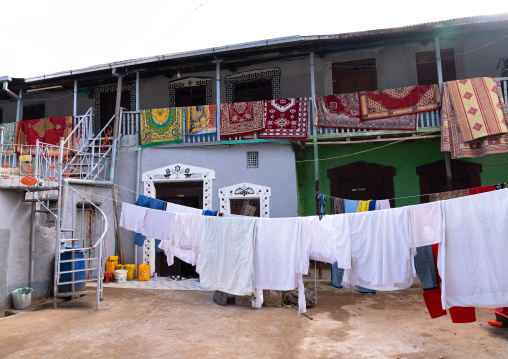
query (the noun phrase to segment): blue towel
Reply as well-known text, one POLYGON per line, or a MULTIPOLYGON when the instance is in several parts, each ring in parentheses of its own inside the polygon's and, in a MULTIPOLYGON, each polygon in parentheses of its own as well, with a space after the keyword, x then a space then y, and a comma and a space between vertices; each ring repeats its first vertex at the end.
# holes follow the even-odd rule
POLYGON ((202 213, 202 215, 207 216, 217 216, 218 212, 219 211, 203 210, 202 213))
POLYGON ((345 213, 356 213, 358 209, 359 203, 359 201, 357 200, 349 200, 345 199, 344 202, 345 209, 345 213))
POLYGON ((376 200, 372 200, 369 204, 369 208, 368 211, 373 211, 375 210, 376 200))
MULTIPOLYGON (((167 203, 164 201, 156 199, 140 194, 135 204, 142 207, 165 211, 167 203)), ((133 243, 138 246, 143 246, 146 237, 139 233, 135 233, 134 236, 133 243)), ((159 247, 160 240, 156 239, 156 243, 155 250, 158 252, 164 252, 159 247)))

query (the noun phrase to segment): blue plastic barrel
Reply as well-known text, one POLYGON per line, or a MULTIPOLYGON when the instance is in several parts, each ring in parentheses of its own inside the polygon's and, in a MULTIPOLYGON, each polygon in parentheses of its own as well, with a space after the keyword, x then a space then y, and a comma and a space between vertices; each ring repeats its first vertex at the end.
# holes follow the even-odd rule
MULTIPOLYGON (((70 292, 72 291, 72 284, 62 284, 64 285, 59 285, 58 289, 59 293, 70 292)), ((60 263, 60 272, 68 271, 72 270, 72 262, 67 262, 65 263, 60 263)), ((79 271, 74 273, 74 281, 81 280, 85 280, 85 271, 79 271)), ((72 281, 72 273, 65 273, 60 275, 60 281, 63 282, 68 281, 72 281)), ((74 283, 74 291, 84 291, 86 285, 85 281, 80 283, 74 283)), ((74 262, 74 270, 85 269, 85 260, 74 262)), ((68 260, 72 259, 72 252, 62 252, 60 255, 60 260, 68 260)), ((84 258, 84 253, 81 251, 75 251, 74 259, 84 258)), ((66 249, 71 249, 71 246, 66 246, 66 249)), ((81 246, 76 246, 73 248, 81 248, 81 246)))

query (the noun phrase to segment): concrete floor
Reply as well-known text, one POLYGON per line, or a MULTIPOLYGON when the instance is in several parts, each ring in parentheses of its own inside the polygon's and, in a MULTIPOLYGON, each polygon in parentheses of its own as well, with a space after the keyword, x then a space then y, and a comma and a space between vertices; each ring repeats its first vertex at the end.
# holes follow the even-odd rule
MULTIPOLYGON (((264 308, 256 311, 248 307, 231 306, 221 307, 212 302, 212 292, 106 288, 100 311, 94 310, 94 298, 90 296, 63 303, 57 310, 50 308, 20 314, 0 319, 0 358, 41 358, 229 358, 472 358, 506 358, 508 354, 508 329, 492 327, 486 323, 495 316, 485 309, 477 309, 477 322, 468 324, 452 324, 449 316, 433 319, 428 316, 421 294, 421 289, 417 284, 408 290, 397 292, 379 292, 374 296, 331 287, 326 280, 318 283, 318 305, 307 312, 314 320, 298 315, 296 311, 283 308, 264 308)), ((314 283, 308 282, 307 287, 314 289, 314 283)))

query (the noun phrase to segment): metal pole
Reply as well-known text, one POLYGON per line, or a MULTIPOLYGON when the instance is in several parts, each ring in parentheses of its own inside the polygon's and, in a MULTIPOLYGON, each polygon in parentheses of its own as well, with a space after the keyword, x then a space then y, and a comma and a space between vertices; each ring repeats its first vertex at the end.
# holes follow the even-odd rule
POLYGON ((220 125, 220 117, 221 119, 220 112, 220 62, 216 62, 216 93, 217 121, 216 119, 217 127, 217 141, 220 141, 221 130, 220 125))
POLYGON ((63 163, 63 146, 64 142, 61 138, 60 143, 60 148, 58 162, 58 166, 59 170, 58 175, 58 198, 57 207, 56 230, 55 253, 54 285, 54 306, 56 309, 57 305, 58 285, 60 255, 59 251, 60 247, 61 225, 61 217, 62 213, 61 208, 63 204, 62 201, 62 185, 63 163))
POLYGON ((139 94, 140 76, 140 72, 136 72, 136 101, 135 106, 136 106, 135 110, 138 112, 140 111, 140 107, 139 102, 140 104, 139 94))
POLYGON ((73 115, 74 119, 76 118, 77 114, 77 95, 78 81, 76 80, 74 80, 74 90, 73 107, 73 115))
MULTIPOLYGON (((438 79, 438 83, 441 95, 443 90, 443 77, 442 72, 441 55, 439 38, 437 35, 435 38, 436 62, 438 79)), ((444 153, 445 161, 448 191, 453 191, 453 184, 452 179, 451 166, 450 153, 446 152, 444 153)))
MULTIPOLYGON (((137 166, 136 183, 135 187, 136 193, 136 197, 138 196, 139 192, 139 187, 141 168, 141 154, 142 148, 138 146, 137 157, 137 166)), ((138 275, 138 246, 134 244, 134 248, 135 264, 136 270, 135 268, 136 278, 138 275)))
POLYGON ((34 278, 34 271, 35 249, 35 213, 36 205, 34 201, 31 206, 31 222, 30 243, 30 258, 29 279, 29 287, 32 287, 33 282, 34 278))
MULTIPOLYGON (((315 75, 314 56, 314 52, 310 52, 310 64, 311 86, 311 106, 310 110, 309 133, 313 133, 312 129, 313 123, 314 114, 315 102, 315 75)), ((317 133, 314 134, 317 135, 317 133)))

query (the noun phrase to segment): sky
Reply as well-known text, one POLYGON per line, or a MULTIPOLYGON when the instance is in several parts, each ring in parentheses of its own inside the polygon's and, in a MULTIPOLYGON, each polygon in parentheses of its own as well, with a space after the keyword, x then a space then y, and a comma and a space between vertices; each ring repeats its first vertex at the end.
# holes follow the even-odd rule
POLYGON ((145 0, 141 1, 91 0, 82 1, 58 0, 24 0, 10 1, 2 0, 0 4, 0 23, 2 27, 0 58, 0 76, 29 77, 136 58, 195 50, 295 35, 317 35, 334 34, 403 26, 462 17, 502 13, 507 2, 498 0, 480 0, 481 7, 462 6, 473 1, 444 0, 408 1, 391 0, 377 1, 369 0, 357 1, 331 0, 294 1, 258 0, 254 1, 206 0, 145 0))

